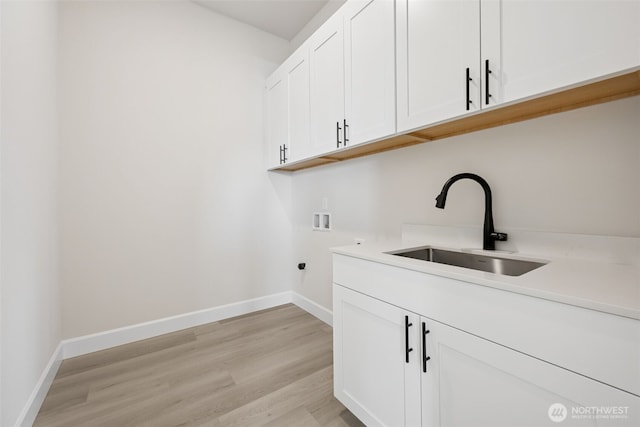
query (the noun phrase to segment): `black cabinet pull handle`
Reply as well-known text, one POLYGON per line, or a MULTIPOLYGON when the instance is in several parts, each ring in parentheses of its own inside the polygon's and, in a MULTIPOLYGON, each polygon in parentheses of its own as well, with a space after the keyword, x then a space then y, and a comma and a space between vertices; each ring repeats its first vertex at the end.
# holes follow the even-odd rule
POLYGON ((283 146, 283 163, 286 163, 287 159, 288 161, 287 155, 287 151, 288 149, 285 143, 283 146))
POLYGON ((430 330, 426 329, 426 323, 422 321, 422 343, 423 365, 423 372, 426 373, 427 371, 427 363, 430 359, 430 358, 426 353, 426 335, 430 333, 430 330))
POLYGON ((282 164, 283 162, 283 147, 281 144, 279 147, 279 163, 282 164))
POLYGON ((344 119, 343 124, 343 138, 345 148, 349 140, 347 137, 347 130, 349 126, 347 124, 346 119, 344 119))
POLYGON ((413 323, 409 323, 409 318, 406 314, 405 316, 405 349, 406 363, 409 363, 409 353, 414 350, 409 346, 409 327, 411 327, 413 323))
POLYGON ((470 81, 471 83, 472 79, 470 76, 470 70, 467 66, 466 71, 466 110, 468 111, 470 110, 470 106, 472 102, 470 98, 470 81))
POLYGON ((340 148, 340 144, 342 143, 340 140, 340 132, 342 129, 340 126, 340 121, 336 122, 336 132, 337 148, 340 148))
POLYGON ((485 105, 489 105, 489 102, 492 95, 490 94, 489 89, 490 88, 489 81, 489 76, 492 72, 489 67, 489 59, 485 60, 485 105))

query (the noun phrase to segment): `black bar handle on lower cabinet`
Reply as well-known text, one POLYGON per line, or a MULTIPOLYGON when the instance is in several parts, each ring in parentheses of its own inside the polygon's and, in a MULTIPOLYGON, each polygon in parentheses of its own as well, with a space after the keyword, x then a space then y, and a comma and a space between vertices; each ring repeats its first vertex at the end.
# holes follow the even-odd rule
POLYGON ((485 105, 489 105, 491 95, 489 91, 490 86, 489 83, 489 76, 492 72, 489 67, 489 61, 487 58, 485 61, 485 105))
POLYGON ((345 148, 349 140, 347 137, 347 130, 349 126, 348 125, 346 121, 346 119, 344 119, 343 124, 343 140, 345 148))
POLYGON ((409 316, 405 315, 405 349, 406 363, 409 363, 409 353, 414 350, 409 346, 409 329, 412 325, 413 324, 409 322, 409 316))
POLYGON ((466 70, 466 111, 470 110, 470 106, 472 102, 470 98, 470 81, 471 83, 472 79, 470 76, 470 68, 467 67, 466 70))
POLYGON ((430 358, 426 353, 426 335, 430 333, 430 330, 426 329, 426 323, 422 321, 422 344, 423 366, 423 372, 426 373, 427 371, 427 363, 430 359, 430 358))
POLYGON ((342 129, 340 126, 340 121, 336 122, 336 132, 337 148, 339 148, 341 143, 342 143, 340 140, 340 132, 342 129))

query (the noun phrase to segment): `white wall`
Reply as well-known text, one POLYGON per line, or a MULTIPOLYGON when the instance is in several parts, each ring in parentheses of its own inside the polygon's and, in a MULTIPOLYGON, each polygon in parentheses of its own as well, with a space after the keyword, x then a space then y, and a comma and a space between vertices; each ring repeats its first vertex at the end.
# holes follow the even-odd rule
POLYGON ((263 152, 263 81, 288 54, 289 42, 213 13, 191 2, 64 2, 60 8, 61 90, 61 218, 61 278, 63 293, 63 337, 78 336, 279 292, 291 289, 295 265, 291 265, 291 224, 288 212, 290 197, 289 177, 266 173, 263 152))
MULTIPOLYGON (((640 181, 640 96, 623 100, 433 142, 336 164, 298 172, 293 175, 295 256, 297 261, 307 261, 307 271, 297 278, 294 290, 331 309, 331 259, 328 247, 353 243, 354 237, 363 237, 369 240, 399 238, 402 223, 417 223, 441 225, 482 225, 484 202, 482 188, 468 180, 457 182, 450 191, 445 210, 435 209, 435 199, 447 179, 459 172, 474 172, 485 178, 491 186, 494 200, 494 220, 497 231, 504 227, 543 231, 640 237, 640 193, 637 188, 640 181), (322 209, 322 197, 327 197, 335 231, 327 233, 311 231, 311 213, 322 209)), ((481 248, 481 235, 477 242, 481 248)))
POLYGON ((57 6, 55 2, 23 1, 2 1, 0 30, 1 50, 1 91, 0 141, 1 145, 0 184, 1 215, 0 312, 1 317, 0 352, 0 426, 12 426, 17 420, 46 365, 61 338, 58 277, 57 214, 58 148, 56 102, 57 6))

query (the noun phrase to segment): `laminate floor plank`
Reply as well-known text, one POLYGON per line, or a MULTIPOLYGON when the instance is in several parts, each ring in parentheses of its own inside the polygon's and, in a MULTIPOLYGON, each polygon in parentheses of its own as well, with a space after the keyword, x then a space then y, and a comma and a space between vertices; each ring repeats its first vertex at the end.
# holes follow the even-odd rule
POLYGON ((332 367, 328 367, 304 377, 274 392, 267 394, 223 415, 219 419, 222 425, 230 427, 238 427, 250 425, 261 425, 267 423, 276 418, 283 416, 292 410, 322 396, 332 392, 332 367))
POLYGON ((303 339, 292 340, 292 342, 276 350, 265 354, 255 353, 251 357, 233 361, 227 366, 235 381, 240 383, 249 381, 257 376, 264 376, 264 373, 279 371, 288 367, 307 360, 318 355, 325 354, 323 355, 332 356, 331 345, 331 337, 327 337, 325 333, 321 337, 316 334, 310 334, 303 339))
POLYGON ((330 393, 306 405, 306 408, 309 412, 320 425, 325 426, 338 427, 357 426, 361 425, 360 421, 337 400, 333 397, 333 393, 330 393))
POLYGON ((119 361, 127 360, 139 356, 155 352, 162 349, 172 347, 182 343, 195 341, 196 337, 192 331, 186 330, 151 338, 126 345, 122 345, 94 353, 65 360, 58 371, 58 375, 62 377, 92 369, 108 364, 110 365, 119 361))
POLYGON ((183 420, 188 419, 190 424, 196 424, 206 419, 217 418, 235 409, 248 404, 257 399, 274 392, 290 384, 315 372, 319 366, 332 366, 331 355, 321 354, 311 354, 304 360, 296 361, 285 369, 263 373, 255 376, 251 382, 247 382, 230 387, 219 393, 203 393, 203 399, 182 402, 179 408, 163 408, 149 421, 153 421, 148 425, 176 425, 171 423, 165 424, 169 419, 183 420))
MULTIPOLYGON (((109 378, 118 375, 135 375, 138 369, 142 369, 148 367, 160 366, 162 364, 174 364, 176 359, 187 356, 196 350, 196 345, 194 341, 190 343, 167 348, 155 352, 125 360, 117 361, 111 364, 106 364, 97 366, 92 369, 61 376, 56 375, 52 390, 56 390, 60 388, 68 388, 95 382, 105 378, 109 378)), ((69 361, 64 360, 63 365, 69 361)))
POLYGON ((290 303, 258 312, 199 326, 63 361, 35 422, 36 427, 78 426, 99 427, 163 427, 190 426, 225 427, 236 426, 303 427, 332 426, 339 427, 362 426, 361 422, 333 397, 332 358, 332 328, 290 303))
POLYGON ((53 393, 50 392, 40 409, 40 413, 45 413, 48 411, 60 411, 67 408, 79 405, 86 402, 91 384, 86 382, 85 384, 75 385, 72 387, 68 387, 64 388, 60 387, 53 393))
POLYGON ((303 405, 265 424, 264 427, 323 427, 311 415, 303 405))

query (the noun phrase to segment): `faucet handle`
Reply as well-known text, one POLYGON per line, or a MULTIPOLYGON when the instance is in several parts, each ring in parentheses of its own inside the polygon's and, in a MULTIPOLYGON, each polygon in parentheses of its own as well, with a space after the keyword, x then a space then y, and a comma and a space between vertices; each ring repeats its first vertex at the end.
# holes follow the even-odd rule
POLYGON ((494 232, 490 235, 493 240, 498 241, 507 241, 508 239, 508 234, 506 233, 494 232))

